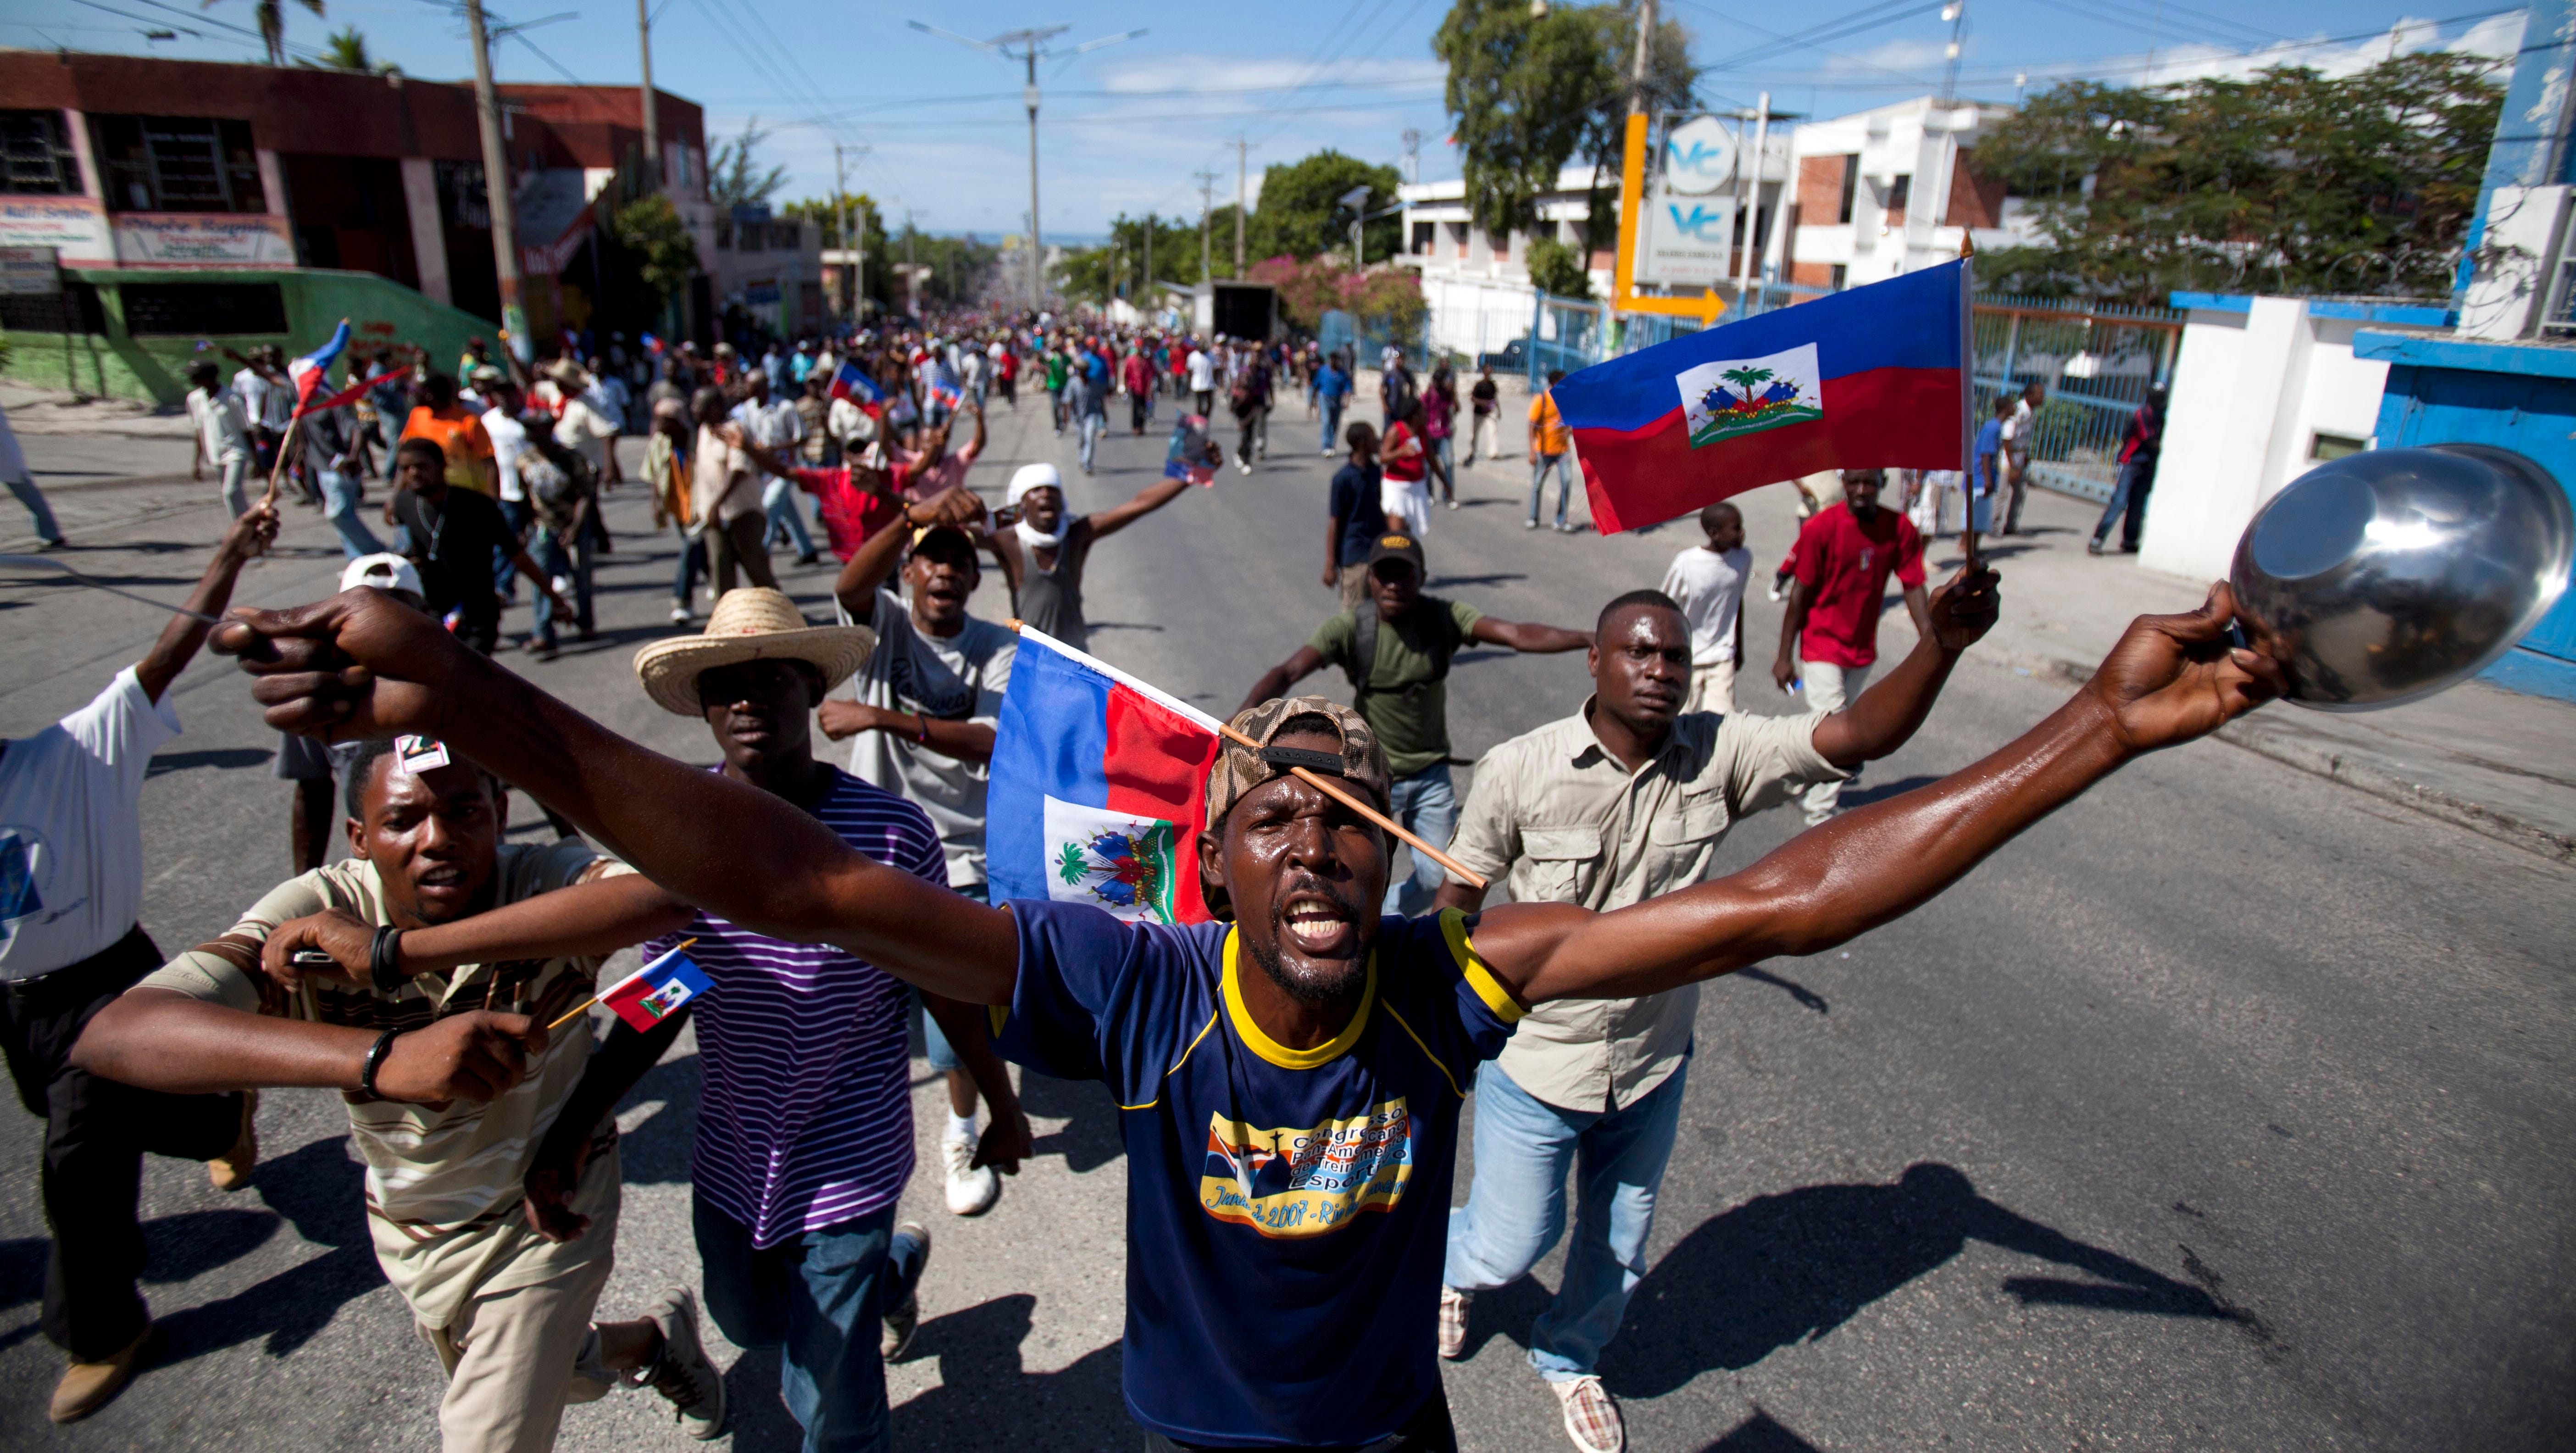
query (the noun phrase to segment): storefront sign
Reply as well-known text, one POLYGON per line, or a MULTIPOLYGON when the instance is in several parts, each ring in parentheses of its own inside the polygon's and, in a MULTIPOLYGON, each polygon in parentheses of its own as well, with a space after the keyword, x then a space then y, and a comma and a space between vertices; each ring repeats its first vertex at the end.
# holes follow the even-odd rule
POLYGON ((110 266, 115 261, 106 220, 98 204, 81 197, 0 195, 0 246, 54 248, 65 266, 110 266))
POLYGON ((49 247, 0 246, 0 295, 21 296, 57 296, 62 289, 56 251, 49 247))
POLYGON ((208 214, 130 213, 113 217, 116 257, 125 266, 198 267, 294 267, 297 261, 291 234, 285 219, 263 214, 208 214))
POLYGON ((1640 237, 1635 275, 1640 281, 1670 285, 1712 285, 1730 279, 1737 207, 1733 198, 1720 196, 1699 197, 1660 193, 1652 196, 1640 237))

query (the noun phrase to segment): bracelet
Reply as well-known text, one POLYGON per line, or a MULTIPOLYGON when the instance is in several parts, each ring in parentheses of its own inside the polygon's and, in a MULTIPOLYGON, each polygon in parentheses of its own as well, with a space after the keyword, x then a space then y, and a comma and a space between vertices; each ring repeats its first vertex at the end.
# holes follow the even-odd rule
POLYGON ((361 1093, 372 1098, 381 1098, 376 1085, 376 1078, 394 1040, 401 1031, 388 1028, 377 1038, 363 1058, 359 1079, 359 1088, 361 1093))
POLYGON ((370 976, 373 986, 378 992, 389 996, 397 992, 408 977, 399 969, 398 944, 401 931, 390 924, 377 927, 370 949, 370 976))
POLYGON ((915 715, 919 730, 913 735, 917 743, 921 745, 928 745, 930 741, 930 718, 925 714, 916 712, 915 715))

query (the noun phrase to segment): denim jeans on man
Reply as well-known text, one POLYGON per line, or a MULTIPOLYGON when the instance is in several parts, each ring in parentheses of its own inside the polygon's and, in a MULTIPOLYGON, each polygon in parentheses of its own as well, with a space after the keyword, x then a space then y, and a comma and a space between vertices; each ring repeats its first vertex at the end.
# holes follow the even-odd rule
POLYGON ((386 548, 365 524, 359 513, 362 476, 354 472, 326 469, 317 470, 326 506, 326 516, 339 535, 345 558, 355 559, 363 555, 382 553, 386 548))
POLYGON ((1571 1168, 1575 1179, 1574 1233, 1558 1294, 1530 1329, 1528 1359, 1546 1381, 1567 1381, 1594 1373, 1601 1351, 1616 1334, 1632 1291, 1645 1273, 1655 1200, 1674 1144, 1689 1066, 1687 1057, 1661 1084, 1620 1110, 1574 1111, 1547 1104, 1528 1094, 1494 1062, 1484 1063, 1477 1076, 1474 1124, 1474 1176, 1468 1205, 1451 1210, 1443 1284, 1464 1293, 1498 1289, 1521 1279, 1555 1245, 1566 1229, 1566 1179, 1571 1168))
MULTIPOLYGON (((595 542, 587 527, 568 545, 550 529, 540 531, 531 554, 537 566, 551 579, 569 579, 577 629, 586 636, 594 630, 593 594, 595 542)), ((556 645, 558 623, 551 597, 539 592, 535 601, 535 633, 544 646, 556 645)))
POLYGON ((39 539, 49 543, 62 544, 64 537, 44 496, 33 481, 32 476, 2 480, 9 490, 30 512, 39 539))
POLYGON ((1093 470, 1097 442, 1106 429, 1106 416, 1085 407, 1078 416, 1080 465, 1086 474, 1093 470))
POLYGON ((2115 490, 2091 536, 2092 545, 2099 547, 2106 541, 2115 520, 2122 521, 2122 539, 2120 547, 2123 552, 2133 552, 2139 548, 2146 503, 2154 482, 2157 458, 2151 456, 2144 459, 2134 459, 2119 466, 2115 490))
POLYGON ((1555 524, 1560 528, 1566 525, 1573 473, 1569 456, 1563 453, 1554 454, 1534 453, 1532 479, 1528 507, 1528 522, 1535 525, 1539 520, 1546 479, 1551 469, 1558 473, 1558 489, 1555 524))
MULTIPOLYGON (((1389 815, 1426 841, 1445 849, 1454 834, 1460 809, 1448 765, 1439 763, 1409 776, 1393 779, 1389 789, 1389 815)), ((1429 911, 1434 895, 1445 878, 1445 870, 1425 855, 1408 850, 1411 865, 1403 876, 1391 878, 1383 903, 1383 913, 1415 916, 1429 911)))
POLYGON ((1321 398, 1321 426, 1320 449, 1322 454, 1328 456, 1336 452, 1336 438, 1339 433, 1345 398, 1339 394, 1326 395, 1321 398))
MULTIPOLYGON (((499 595, 504 602, 515 604, 517 571, 508 547, 496 546, 494 552, 494 578, 499 595)), ((534 510, 523 500, 496 499, 496 503, 518 540, 525 542, 535 521, 534 510)))
POLYGON ((781 1398, 804 1432, 805 1453, 879 1453, 891 1446, 880 1329, 883 1315, 912 1292, 923 1265, 918 1255, 894 1260, 893 1230, 898 1208, 892 1204, 856 1219, 790 1237, 769 1248, 754 1248, 750 1230, 697 1194, 693 1196, 693 1221, 708 1314, 729 1341, 746 1350, 782 1350, 781 1398))
POLYGON ((768 522, 771 541, 776 540, 782 530, 794 546, 800 561, 818 554, 797 504, 798 491, 792 480, 772 476, 763 487, 762 503, 768 522))

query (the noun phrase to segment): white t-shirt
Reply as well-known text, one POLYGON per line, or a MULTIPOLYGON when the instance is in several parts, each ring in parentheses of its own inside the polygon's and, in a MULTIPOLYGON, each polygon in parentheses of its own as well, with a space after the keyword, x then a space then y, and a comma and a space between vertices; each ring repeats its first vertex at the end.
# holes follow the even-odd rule
MULTIPOLYGON (((803 434, 802 421, 791 401, 774 398, 766 405, 747 399, 731 410, 730 419, 740 425, 748 441, 776 453, 789 454, 792 446, 801 441, 803 434)), ((762 478, 771 478, 763 471, 762 478)))
POLYGON ((0 981, 21 980, 75 964, 113 946, 137 924, 144 882, 139 797, 149 759, 158 746, 180 735, 181 725, 167 695, 157 704, 149 700, 130 666, 85 707, 31 737, 9 740, 0 756, 0 981))
MULTIPOLYGON (((915 631, 908 609, 892 592, 879 589, 871 619, 856 623, 836 604, 841 624, 868 624, 877 634, 879 644, 853 682, 857 701, 892 711, 996 726, 1016 651, 1017 635, 1002 625, 970 617, 959 635, 943 638, 915 631)), ((865 781, 908 798, 926 812, 941 836, 951 887, 974 887, 986 883, 985 826, 989 763, 964 762, 894 734, 870 730, 853 736, 849 771, 865 781)))
POLYGON ((1721 555, 1704 545, 1682 549, 1669 566, 1660 589, 1678 603, 1690 628, 1693 666, 1709 666, 1733 661, 1737 622, 1751 565, 1750 550, 1740 546, 1721 555))
POLYGON ((618 433, 618 425, 614 417, 594 406, 589 391, 568 401, 554 429, 554 436, 559 443, 581 455, 596 470, 605 470, 609 440, 618 433))
POLYGON ((2002 423, 2001 439, 2010 448, 2020 451, 2027 448, 2035 415, 2028 398, 2016 399, 2014 408, 2002 423))
POLYGON ((1194 392, 1211 391, 1214 387, 1214 364, 1205 351, 1194 349, 1189 356, 1187 364, 1190 389, 1194 392))
POLYGON ((251 451, 244 414, 239 403, 228 390, 191 390, 187 398, 187 409, 198 430, 207 459, 219 465, 250 457, 251 451))
POLYGON ((528 447, 526 429, 515 419, 496 407, 481 414, 481 422, 491 444, 497 472, 499 499, 512 502, 525 502, 525 493, 516 465, 517 456, 528 447))

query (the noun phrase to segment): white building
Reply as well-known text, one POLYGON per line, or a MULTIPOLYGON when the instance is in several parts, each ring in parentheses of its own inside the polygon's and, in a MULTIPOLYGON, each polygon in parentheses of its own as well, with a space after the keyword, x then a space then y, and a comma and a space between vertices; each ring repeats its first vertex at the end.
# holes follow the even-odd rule
POLYGON ((821 332, 826 323, 821 232, 817 223, 793 218, 751 214, 741 218, 720 214, 714 218, 713 291, 717 308, 736 306, 779 335, 789 339, 821 332))
POLYGON ((1979 136, 2014 113, 2010 106, 1979 102, 1944 103, 1927 95, 1826 121, 1803 122, 1791 135, 1798 168, 1787 281, 1822 288, 1864 285, 1957 258, 1963 229, 1972 233, 1978 250, 2035 242, 2023 201, 2005 196, 2004 184, 1977 174, 1972 151, 1979 136))

